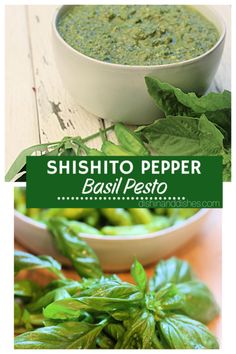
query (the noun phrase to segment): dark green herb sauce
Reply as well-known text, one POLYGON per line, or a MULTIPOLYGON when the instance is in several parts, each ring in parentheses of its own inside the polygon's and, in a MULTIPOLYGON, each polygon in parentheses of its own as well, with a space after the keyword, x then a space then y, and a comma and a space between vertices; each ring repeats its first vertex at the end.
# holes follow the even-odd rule
POLYGON ((90 57, 106 62, 129 65, 150 65, 174 63, 194 58, 204 53, 214 46, 219 38, 219 34, 215 26, 196 10, 190 6, 178 5, 112 5, 108 6, 104 5, 77 5, 69 7, 58 19, 57 27, 60 34, 67 43, 78 51, 90 57))

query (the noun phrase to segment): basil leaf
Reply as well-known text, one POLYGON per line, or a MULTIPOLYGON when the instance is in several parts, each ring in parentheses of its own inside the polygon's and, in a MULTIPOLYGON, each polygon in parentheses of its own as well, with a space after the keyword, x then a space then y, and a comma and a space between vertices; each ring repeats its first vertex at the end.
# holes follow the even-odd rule
POLYGON ((124 310, 128 306, 137 306, 140 301, 140 296, 136 296, 136 298, 123 299, 117 298, 93 297, 86 297, 74 298, 57 301, 53 303, 48 305, 44 310, 44 317, 52 319, 75 319, 81 315, 81 311, 95 312, 105 312, 110 313, 114 312, 118 310, 124 310))
POLYGON ((29 311, 34 312, 38 311, 42 311, 44 307, 57 300, 75 295, 79 290, 81 286, 80 287, 80 283, 70 280, 66 280, 68 281, 58 282, 52 282, 44 289, 44 293, 40 296, 38 296, 36 300, 30 303, 27 307, 29 311))
POLYGON ((206 116, 203 115, 199 118, 176 116, 167 116, 166 118, 160 119, 141 130, 141 134, 147 142, 150 149, 156 154, 165 156, 169 155, 178 156, 186 156, 219 155, 223 154, 224 149, 223 146, 223 136, 219 130, 214 125, 214 124, 207 120, 206 116))
POLYGON ((143 138, 147 143, 148 147, 156 154, 165 156, 166 155, 171 155, 175 156, 182 155, 194 155, 199 154, 200 146, 199 132, 198 128, 199 120, 195 118, 190 117, 174 116, 176 117, 170 116, 169 117, 157 120, 153 123, 145 127, 140 131, 136 131, 141 133, 143 138))
POLYGON ((219 129, 217 129, 215 125, 207 119, 207 118, 203 113, 199 119, 199 123, 198 128, 200 133, 199 138, 200 136, 200 146, 202 150, 202 151, 206 151, 208 155, 216 155, 223 154, 224 149, 223 146, 223 140, 224 138, 222 134, 219 129), (210 145, 209 143, 210 140, 210 145))
POLYGON ((19 303, 18 304, 15 300, 14 305, 14 326, 16 327, 21 325, 21 321, 22 315, 23 310, 19 303))
POLYGON ((93 296, 117 298, 119 297, 124 298, 126 298, 138 292, 139 294, 139 289, 135 285, 125 282, 124 282, 119 279, 102 277, 99 281, 90 282, 90 284, 85 289, 81 291, 80 295, 84 297, 93 296))
POLYGON ((105 327, 104 331, 111 337, 115 340, 117 341, 123 337, 126 331, 123 325, 124 324, 118 323, 110 323, 105 327))
POLYGON ((83 283, 67 278, 63 279, 58 279, 54 280, 47 284, 45 288, 44 289, 45 292, 47 292, 51 290, 60 288, 64 288, 69 291, 75 291, 81 288, 82 284, 83 283))
POLYGON ((223 181, 230 181, 231 179, 231 149, 229 150, 224 152, 223 155, 223 181))
POLYGON ((173 109, 175 114, 179 108, 179 113, 188 112, 191 108, 191 112, 202 113, 209 111, 212 112, 227 109, 231 109, 231 93, 227 90, 222 93, 210 93, 204 96, 199 97, 193 92, 185 93, 180 89, 168 83, 163 82, 155 78, 149 77, 145 77, 145 81, 148 89, 149 94, 153 97, 159 108, 163 110, 166 114, 173 114, 173 109))
POLYGON ((95 325, 84 322, 67 322, 53 326, 42 328, 29 332, 20 335, 15 338, 15 349, 96 349, 96 339, 99 334, 107 323, 105 321, 95 325))
POLYGON ((85 241, 81 240, 78 234, 73 228, 73 222, 71 223, 65 219, 57 217, 59 218, 53 218, 48 221, 48 229, 52 234, 56 247, 61 254, 69 259, 72 263, 77 272, 81 276, 91 278, 96 278, 101 276, 102 272, 100 264, 98 259, 96 255, 92 249, 85 241))
POLYGON ((96 340, 96 343, 100 350, 101 349, 113 349, 114 347, 114 343, 112 339, 104 333, 102 331, 98 336, 96 340))
POLYGON ((177 116, 178 115, 184 116, 199 117, 203 114, 205 114, 209 120, 219 126, 228 133, 230 134, 231 126, 231 94, 228 90, 221 93, 210 93, 204 96, 199 97, 194 93, 184 93, 182 90, 171 85, 150 77, 146 77, 145 81, 150 95, 154 100, 158 107, 164 112, 166 116, 171 115, 177 116))
POLYGON ((218 349, 219 347, 217 340, 213 334, 209 332, 208 328, 200 322, 193 320, 186 316, 174 314, 160 320, 158 323, 158 327, 161 335, 164 339, 164 340, 168 345, 170 349, 218 349))
POLYGON ((58 288, 60 289, 55 289, 47 293, 41 297, 36 301, 32 303, 30 303, 27 307, 31 312, 42 311, 44 307, 51 303, 55 302, 53 301, 61 300, 65 298, 69 298, 71 297, 68 291, 64 288, 58 288))
POLYGON ((74 342, 67 347, 70 349, 95 349, 96 347, 96 342, 98 337, 102 330, 105 326, 107 322, 105 320, 96 325, 91 324, 84 322, 80 322, 79 324, 79 328, 81 332, 81 334, 79 338, 74 342))
POLYGON ((64 276, 61 272, 61 265, 55 260, 52 257, 48 256, 38 256, 38 257, 28 253, 21 251, 15 251, 14 256, 14 270, 16 274, 22 270, 42 269, 43 268, 47 269, 58 276, 58 277, 63 279, 65 277, 64 276))
POLYGON ((110 314, 114 313, 118 310, 123 310, 128 311, 130 307, 136 307, 144 302, 143 294, 138 290, 138 288, 131 284, 125 283, 120 284, 120 283, 111 282, 111 285, 107 284, 105 287, 100 285, 100 288, 94 287, 93 289, 91 286, 91 291, 92 295, 90 295, 90 291, 87 293, 81 293, 79 297, 57 301, 47 306, 44 310, 44 317, 52 319, 73 319, 78 317, 81 313, 81 311, 85 311, 97 313, 101 312, 102 313, 106 312, 110 314))
POLYGON ((184 305, 181 309, 181 312, 193 319, 205 323, 207 323, 214 319, 219 313, 219 308, 215 300, 213 295, 209 289, 205 284, 197 280, 193 280, 188 282, 177 284, 176 286, 180 293, 185 295, 184 305))
POLYGON ((14 325, 16 328, 15 332, 19 334, 33 329, 33 327, 43 326, 43 323, 44 319, 42 315, 43 314, 32 314, 21 304, 17 302, 14 302, 14 325))
MULTIPOLYGON (((28 309, 22 308, 22 313, 19 325, 20 326, 24 328, 24 331, 29 331, 33 329, 33 325, 31 323, 30 313, 26 310, 28 309)), ((42 326, 42 323, 41 324, 42 326)))
POLYGON ((25 279, 23 280, 19 280, 14 282, 14 296, 19 297, 27 298, 32 299, 36 297, 41 291, 40 287, 34 282, 30 280, 25 279))
POLYGON ((131 267, 131 274, 137 285, 142 292, 145 292, 147 287, 147 278, 146 273, 142 265, 135 258, 135 260, 131 267))
POLYGON ((153 309, 158 316, 159 312, 162 316, 164 314, 163 311, 177 310, 182 308, 185 303, 185 296, 183 292, 181 293, 178 288, 175 284, 171 284, 169 283, 162 287, 157 293, 155 297, 155 303, 153 309))
POLYGON ((161 260, 155 268, 153 277, 150 279, 149 286, 151 291, 156 291, 168 283, 172 283, 176 284, 186 282, 194 279, 194 275, 190 266, 188 262, 183 260, 178 259, 173 257, 166 260, 161 260))
POLYGON ((118 342, 115 349, 130 349, 134 348, 143 349, 148 349, 152 348, 152 342, 155 335, 155 320, 153 315, 149 312, 144 310, 145 311, 138 311, 134 317, 126 322, 126 330, 122 338, 118 342))

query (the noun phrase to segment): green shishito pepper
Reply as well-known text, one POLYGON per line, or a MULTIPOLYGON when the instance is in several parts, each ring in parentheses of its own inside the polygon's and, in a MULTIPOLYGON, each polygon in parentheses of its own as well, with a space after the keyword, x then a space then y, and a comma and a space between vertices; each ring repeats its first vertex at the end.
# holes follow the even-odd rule
POLYGON ((115 125, 114 130, 118 141, 120 145, 117 145, 107 140, 103 142, 102 148, 101 149, 103 153, 107 156, 146 156, 150 155, 149 151, 148 151, 139 137, 134 133, 130 130, 126 128, 123 124, 119 123, 115 125))
POLYGON ((121 208, 103 208, 102 210, 101 208, 101 213, 105 216, 110 223, 114 225, 118 225, 123 226, 128 225, 132 225, 132 220, 131 216, 125 209, 121 208))
POLYGON ((92 227, 85 224, 73 221, 68 221, 62 218, 52 218, 48 223, 48 228, 52 235, 55 243, 56 247, 61 254, 69 259, 72 263, 78 274, 84 277, 91 278, 95 278, 101 276, 102 272, 99 261, 96 255, 91 247, 83 240, 78 236, 79 233, 84 232, 90 233, 95 231, 92 227))
POLYGON ((84 152, 85 152, 87 156, 104 156, 105 154, 97 149, 88 147, 83 141, 81 138, 79 138, 77 139, 78 145, 84 152))
POLYGON ((34 219, 35 219, 46 222, 52 218, 53 217, 64 217, 67 219, 72 220, 76 220, 81 219, 91 214, 91 212, 95 209, 83 208, 58 208, 44 209, 44 210, 36 208, 32 208, 30 209, 26 209, 28 210, 27 215, 34 219))
POLYGON ((143 143, 139 137, 134 133, 130 130, 126 128, 123 124, 119 123, 117 124, 116 124, 114 129, 115 131, 116 136, 120 144, 121 145, 126 149, 135 155, 140 156, 145 156, 149 155, 149 152, 145 147, 143 143))
POLYGON ((144 208, 131 208, 129 209, 128 209, 133 218, 135 223, 140 224, 148 224, 152 222, 153 216, 152 212, 148 209, 144 208))
POLYGON ((69 222, 68 230, 72 231, 77 236, 82 234, 101 235, 143 235, 155 232, 183 222, 199 211, 197 208, 155 208, 101 208, 97 209, 93 208, 52 208, 48 209, 32 208, 26 208, 25 201, 25 189, 21 188, 15 188, 15 209, 21 213, 31 218, 44 223, 48 225, 53 218, 59 218, 69 222))
POLYGON ((104 141, 101 148, 102 152, 107 156, 135 156, 135 154, 129 151, 122 146, 121 145, 117 145, 109 141, 104 141))
POLYGON ((106 226, 101 229, 102 234, 109 235, 125 235, 144 235, 150 233, 156 232, 171 226, 170 220, 166 217, 160 217, 162 216, 154 218, 152 222, 148 224, 141 224, 129 226, 106 226))

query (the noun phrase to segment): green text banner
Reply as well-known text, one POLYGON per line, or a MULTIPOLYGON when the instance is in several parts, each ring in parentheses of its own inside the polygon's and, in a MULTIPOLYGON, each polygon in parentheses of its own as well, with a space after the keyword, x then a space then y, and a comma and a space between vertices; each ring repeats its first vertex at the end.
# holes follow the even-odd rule
POLYGON ((37 208, 74 207, 96 208, 111 207, 124 207, 130 208, 135 207, 202 208, 222 208, 222 157, 162 157, 158 156, 142 157, 69 157, 59 157, 43 156, 41 157, 27 157, 27 207, 37 208))

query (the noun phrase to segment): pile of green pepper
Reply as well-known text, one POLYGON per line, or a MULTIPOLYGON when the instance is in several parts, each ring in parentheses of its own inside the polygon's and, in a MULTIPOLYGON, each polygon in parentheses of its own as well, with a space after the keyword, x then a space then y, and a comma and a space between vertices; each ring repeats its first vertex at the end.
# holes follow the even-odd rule
POLYGON ((182 222, 196 213, 200 209, 195 209, 187 208, 183 209, 165 208, 147 209, 149 208, 132 208, 128 209, 120 208, 103 208, 99 209, 89 208, 54 208, 50 209, 26 208, 25 197, 25 190, 22 188, 15 188, 15 208, 20 212, 36 220, 47 224, 52 217, 62 217, 68 220, 74 220, 74 226, 79 234, 113 235, 143 235, 161 230, 182 222))

